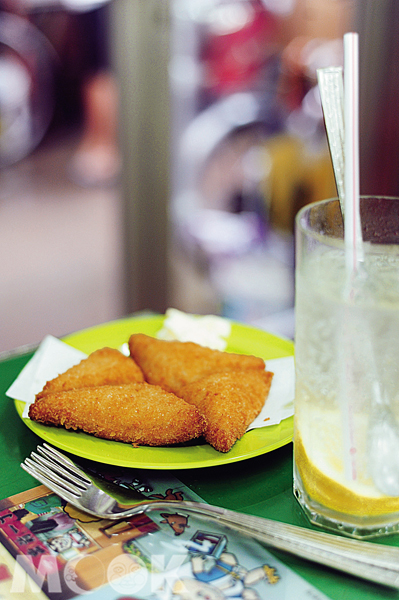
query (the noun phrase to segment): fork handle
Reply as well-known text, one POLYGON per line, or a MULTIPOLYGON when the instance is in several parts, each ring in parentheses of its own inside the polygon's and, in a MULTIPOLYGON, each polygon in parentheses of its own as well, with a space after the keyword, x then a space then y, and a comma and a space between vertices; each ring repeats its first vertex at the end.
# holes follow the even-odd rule
POLYGON ((234 511, 202 503, 192 502, 161 501, 152 503, 146 511, 155 509, 159 507, 176 509, 176 506, 209 518, 275 548, 371 581, 399 589, 399 548, 352 539, 316 531, 259 517, 238 513, 234 511))

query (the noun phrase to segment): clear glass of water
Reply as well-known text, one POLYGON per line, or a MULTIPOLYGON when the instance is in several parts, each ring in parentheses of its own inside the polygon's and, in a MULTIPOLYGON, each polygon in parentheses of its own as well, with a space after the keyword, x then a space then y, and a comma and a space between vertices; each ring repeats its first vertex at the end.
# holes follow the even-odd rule
POLYGON ((294 442, 294 494, 312 523, 358 538, 371 537, 399 531, 399 198, 362 197, 360 206, 364 245, 364 259, 354 277, 346 267, 342 216, 337 198, 305 206, 296 217, 296 291, 295 310, 296 320, 295 343, 296 379, 294 442))

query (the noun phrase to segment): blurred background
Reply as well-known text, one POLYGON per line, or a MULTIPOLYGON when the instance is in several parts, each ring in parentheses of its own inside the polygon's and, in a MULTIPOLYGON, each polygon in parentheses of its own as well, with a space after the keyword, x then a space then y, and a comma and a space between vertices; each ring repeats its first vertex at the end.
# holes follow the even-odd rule
POLYGON ((399 5, 391 0, 138 0, 0 0, 0 352, 38 343, 47 333, 59 336, 142 310, 164 312, 169 305, 188 312, 221 314, 291 338, 294 334, 294 217, 301 205, 336 194, 317 86, 316 68, 342 64, 342 35, 352 29, 360 34, 361 193, 399 195, 398 161, 399 127, 396 107, 399 95, 397 16, 399 5))

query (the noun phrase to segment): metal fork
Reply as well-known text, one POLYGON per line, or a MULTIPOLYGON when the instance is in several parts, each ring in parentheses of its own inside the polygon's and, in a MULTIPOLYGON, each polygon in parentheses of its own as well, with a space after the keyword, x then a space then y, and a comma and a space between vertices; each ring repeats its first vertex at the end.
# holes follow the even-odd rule
POLYGON ((40 446, 20 465, 23 469, 62 498, 77 508, 97 517, 107 519, 123 519, 141 513, 162 509, 182 510, 202 516, 264 543, 269 546, 385 586, 399 588, 399 548, 346 538, 249 515, 198 502, 138 499, 131 503, 121 503, 98 485, 94 477, 90 477, 69 458, 49 445, 40 446))

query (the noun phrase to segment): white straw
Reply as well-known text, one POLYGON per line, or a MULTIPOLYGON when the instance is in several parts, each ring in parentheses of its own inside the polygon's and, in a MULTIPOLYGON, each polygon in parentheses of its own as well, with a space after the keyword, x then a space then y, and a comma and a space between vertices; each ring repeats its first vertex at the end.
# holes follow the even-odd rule
MULTIPOLYGON (((359 263, 363 260, 363 246, 360 221, 359 190, 359 104, 358 33, 346 33, 344 37, 344 86, 342 86, 342 70, 339 66, 318 70, 319 87, 326 127, 340 203, 344 220, 345 258, 347 270, 347 300, 352 300, 359 263)), ((357 459, 357 448, 355 436, 354 407, 357 385, 353 369, 355 353, 353 329, 349 306, 345 306, 345 325, 342 331, 342 342, 340 390, 339 396, 341 404, 343 447, 343 459, 346 479, 354 481, 358 478, 357 459)))
POLYGON ((363 250, 360 218, 359 193, 359 78, 358 55, 358 34, 351 32, 344 35, 344 110, 345 132, 345 174, 344 178, 345 184, 345 230, 346 260, 348 271, 353 276, 357 271, 359 262, 363 260, 363 250))
MULTIPOLYGON (((360 218, 359 177, 359 97, 358 34, 350 32, 344 35, 344 129, 345 167, 344 171, 345 203, 344 237, 345 241, 345 255, 348 278, 348 300, 353 301, 354 285, 358 272, 359 262, 363 261, 363 247, 360 218)), ((343 355, 341 393, 345 475, 347 479, 354 481, 358 479, 356 430, 354 419, 354 401, 357 383, 354 378, 355 347, 354 343, 356 335, 352 333, 352 317, 347 305, 344 310, 346 323, 343 334, 343 355)))

